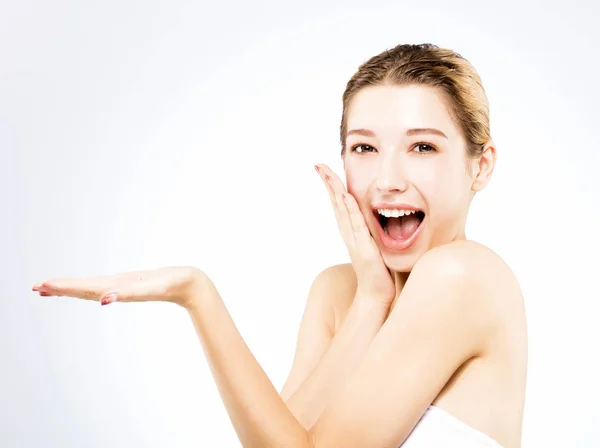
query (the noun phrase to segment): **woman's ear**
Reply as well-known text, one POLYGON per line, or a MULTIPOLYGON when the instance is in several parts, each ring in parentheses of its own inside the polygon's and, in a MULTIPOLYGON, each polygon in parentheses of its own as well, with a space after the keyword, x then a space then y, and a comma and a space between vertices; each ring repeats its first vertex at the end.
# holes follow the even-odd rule
POLYGON ((474 176, 472 186, 473 193, 482 190, 487 184, 491 178, 495 166, 497 155, 494 142, 490 140, 484 147, 482 154, 478 158, 473 161, 474 176))

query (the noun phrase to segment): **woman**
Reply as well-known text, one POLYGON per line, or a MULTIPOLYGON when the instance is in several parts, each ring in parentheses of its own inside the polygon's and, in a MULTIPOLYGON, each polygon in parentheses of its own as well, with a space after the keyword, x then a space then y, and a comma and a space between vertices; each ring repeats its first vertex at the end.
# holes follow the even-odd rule
POLYGON ((163 300, 183 306, 191 316, 224 403, 243 446, 310 447, 499 447, 520 447, 527 364, 527 336, 523 300, 518 283, 506 264, 491 250, 465 238, 466 217, 474 194, 484 188, 492 175, 497 153, 490 134, 487 98, 475 69, 458 54, 429 44, 397 46, 366 61, 349 82, 343 97, 341 140, 347 191, 339 178, 324 164, 316 167, 330 195, 340 230, 350 253, 351 264, 330 267, 319 274, 311 287, 300 329, 293 367, 280 395, 276 391, 240 336, 211 280, 196 267, 172 267, 84 279, 56 279, 34 285, 41 295, 68 296, 108 302, 163 300))

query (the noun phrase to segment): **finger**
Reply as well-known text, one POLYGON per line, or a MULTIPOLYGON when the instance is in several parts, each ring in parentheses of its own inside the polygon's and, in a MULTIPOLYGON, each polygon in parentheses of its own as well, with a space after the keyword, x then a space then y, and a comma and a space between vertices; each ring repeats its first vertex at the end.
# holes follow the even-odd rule
POLYGON ((345 204, 343 202, 342 195, 346 191, 345 187, 339 177, 333 173, 326 165, 316 165, 315 167, 322 178, 325 184, 331 200, 334 210, 339 229, 346 244, 354 245, 352 234, 352 230, 345 204))
POLYGON ((341 194, 346 192, 345 186, 338 176, 325 165, 316 165, 317 170, 322 178, 328 192, 332 204, 336 213, 336 217, 341 224, 345 221, 346 208, 341 200, 341 194))
MULTIPOLYGON (((349 212, 347 205, 344 200, 344 195, 349 195, 356 205, 354 197, 349 193, 348 193, 344 184, 340 178, 332 171, 327 166, 323 166, 323 169, 326 175, 330 177, 332 190, 336 196, 338 205, 340 212, 340 217, 344 222, 344 231, 348 234, 348 239, 352 244, 356 244, 355 237, 355 231, 352 222, 352 218, 349 212)), ((359 219, 364 219, 359 209, 359 219)), ((359 208, 357 204, 355 208, 359 208)))
POLYGON ((336 205, 337 206, 335 194, 332 184, 332 180, 330 176, 326 173, 323 166, 315 165, 316 170, 323 182, 328 193, 331 202, 335 209, 336 205))
POLYGON ((347 247, 350 252, 354 252, 356 244, 353 230, 348 210, 344 202, 343 195, 345 194, 340 194, 336 196, 336 200, 337 206, 339 210, 338 226, 341 233, 344 241, 347 247))
POLYGON ((341 194, 346 192, 345 186, 341 179, 328 167, 323 164, 318 165, 318 166, 324 180, 328 186, 330 191, 334 194, 341 194))
POLYGON ((37 283, 32 287, 32 291, 40 292, 40 295, 49 296, 57 296, 64 295, 62 287, 64 285, 65 279, 53 279, 37 283))
POLYGON ((56 278, 45 281, 37 290, 46 292, 54 296, 63 297, 61 296, 77 298, 87 300, 100 300, 102 294, 106 289, 117 285, 122 275, 107 275, 103 276, 86 278, 56 278))
POLYGON ((78 298, 86 300, 97 300, 100 292, 94 284, 85 281, 85 279, 73 278, 60 278, 46 281, 40 290, 48 293, 53 296, 62 297, 64 296, 78 298))
POLYGON ((50 279, 44 282, 36 283, 31 290, 42 292, 43 291, 55 296, 64 296, 84 299, 85 300, 100 300, 109 288, 118 288, 123 285, 135 281, 143 281, 150 271, 146 270, 144 271, 137 271, 82 278, 56 278, 50 279))
POLYGON ((378 254, 378 250, 368 228, 364 217, 354 197, 350 193, 345 193, 343 196, 344 203, 347 209, 355 243, 356 250, 360 253, 363 258, 370 259, 378 254))

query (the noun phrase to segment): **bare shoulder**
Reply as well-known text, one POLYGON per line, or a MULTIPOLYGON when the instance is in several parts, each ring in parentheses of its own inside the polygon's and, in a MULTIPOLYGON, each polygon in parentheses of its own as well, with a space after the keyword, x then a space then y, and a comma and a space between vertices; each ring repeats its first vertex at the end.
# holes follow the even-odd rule
POLYGON ((462 265, 469 266, 473 261, 473 265, 484 261, 487 265, 491 264, 508 267, 499 255, 487 246, 472 240, 458 240, 432 248, 423 255, 419 260, 426 259, 433 259, 438 257, 442 257, 447 261, 454 260, 460 262, 462 265))
POLYGON ((357 280, 355 271, 351 263, 345 263, 331 266, 327 270, 329 273, 329 278, 335 283, 337 291, 341 298, 352 298, 356 291, 357 280))
POLYGON ((475 427, 506 441, 506 446, 520 446, 523 418, 528 359, 528 346, 527 323, 524 300, 518 280, 508 264, 494 251, 482 244, 472 241, 458 241, 432 249, 420 258, 413 269, 425 273, 430 269, 436 272, 462 279, 466 286, 467 303, 463 303, 464 314, 472 313, 475 318, 470 320, 482 323, 483 347, 479 357, 472 359, 461 367, 436 398, 434 404, 443 408, 475 427), (489 408, 473 406, 472 410, 466 409, 464 403, 493 403, 499 417, 492 422, 484 420, 489 408))
POLYGON ((348 284, 346 283, 355 284, 356 282, 356 277, 354 269, 351 263, 344 263, 330 266, 322 270, 319 276, 335 285, 343 289, 348 284))
POLYGON ((429 250, 418 259, 413 268, 404 289, 408 295, 417 299, 421 295, 443 287, 454 294, 441 294, 437 300, 453 300, 456 306, 464 309, 466 313, 473 315, 482 327, 487 329, 489 337, 510 327, 514 329, 516 325, 524 326, 524 301, 518 280, 506 262, 495 252, 488 247, 475 241, 461 240, 438 246, 429 250))
POLYGON ((519 282, 512 270, 498 254, 488 247, 475 241, 461 240, 436 247, 425 253, 416 263, 411 274, 415 274, 415 281, 420 284, 424 284, 432 278, 451 278, 455 284, 460 283, 464 296, 463 305, 474 312, 480 321, 489 330, 490 342, 493 346, 495 341, 506 341, 510 339, 522 345, 526 345, 526 324, 524 300, 519 282))
POLYGON ((491 287, 492 291, 502 291, 503 295, 508 291, 520 294, 519 282, 513 272, 508 265, 498 254, 488 247, 480 243, 469 240, 460 240, 435 247, 424 254, 415 264, 414 271, 433 270, 439 275, 454 275, 470 283, 470 286, 483 286, 486 290, 491 287))
POLYGON ((327 305, 332 308, 334 318, 333 327, 334 334, 338 330, 346 315, 355 296, 357 285, 357 280, 355 271, 351 263, 333 265, 323 270, 319 275, 320 281, 327 283, 327 288, 330 292, 330 299, 327 305))
MULTIPOLYGON (((489 312, 490 319, 500 319, 515 312, 523 312, 523 298, 518 280, 506 262, 495 252, 483 244, 470 240, 459 240, 432 248, 420 257, 414 267, 409 280, 417 290, 431 282, 431 278, 451 277, 454 282, 460 282, 472 292, 482 309, 489 312)), ((356 274, 351 263, 333 265, 322 272, 333 290, 331 305, 334 310, 335 322, 334 326, 335 332, 340 327, 353 301, 357 284, 356 274)))

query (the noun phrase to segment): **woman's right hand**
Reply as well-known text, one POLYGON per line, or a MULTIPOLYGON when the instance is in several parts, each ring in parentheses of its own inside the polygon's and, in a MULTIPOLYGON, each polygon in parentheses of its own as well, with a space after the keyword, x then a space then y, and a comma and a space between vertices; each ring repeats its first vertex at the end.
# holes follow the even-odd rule
POLYGON ((329 194, 335 213, 339 229, 346 245, 357 277, 357 288, 356 299, 385 305, 388 309, 395 298, 396 292, 394 281, 390 272, 384 263, 380 252, 370 233, 356 200, 346 189, 341 179, 325 165, 315 165, 316 171, 321 177, 329 194))

